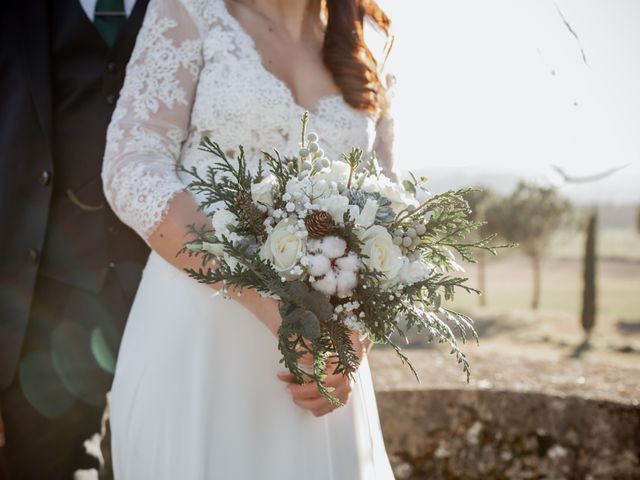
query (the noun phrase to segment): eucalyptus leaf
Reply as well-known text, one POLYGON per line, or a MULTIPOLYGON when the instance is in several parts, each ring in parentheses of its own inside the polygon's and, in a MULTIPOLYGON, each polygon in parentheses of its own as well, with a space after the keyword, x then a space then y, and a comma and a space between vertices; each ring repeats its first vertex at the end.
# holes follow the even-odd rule
POLYGON ((301 299, 309 292, 309 288, 304 282, 300 281, 293 281, 288 283, 288 287, 293 299, 301 299))
POLYGON ((302 321, 303 316, 307 310, 299 307, 300 308, 296 308, 283 316, 283 323, 288 324, 298 324, 302 321))
POLYGON ((403 186, 405 190, 411 193, 415 196, 416 192, 415 186, 411 181, 407 180, 403 180, 402 183, 403 186))
POLYGON ((306 338, 310 340, 314 340, 318 338, 321 334, 320 322, 317 316, 311 310, 307 310, 301 315, 301 319, 299 321, 301 334, 306 338))
POLYGON ((303 299, 303 305, 313 312, 319 320, 327 321, 332 317, 333 311, 333 307, 329 300, 325 295, 318 291, 313 291, 305 295, 303 299))

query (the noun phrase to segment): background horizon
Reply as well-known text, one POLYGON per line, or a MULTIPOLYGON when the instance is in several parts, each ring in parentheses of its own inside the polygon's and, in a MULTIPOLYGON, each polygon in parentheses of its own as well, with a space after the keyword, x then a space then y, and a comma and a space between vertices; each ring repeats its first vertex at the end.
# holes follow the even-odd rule
POLYGON ((415 2, 408 9, 406 4, 380 0, 380 4, 394 22, 395 46, 389 61, 389 70, 395 73, 397 81, 393 111, 396 118, 396 159, 398 172, 412 171, 434 179, 433 189, 448 188, 459 176, 461 184, 504 184, 507 191, 519 178, 559 186, 561 193, 578 203, 636 204, 640 202, 640 98, 640 38, 636 30, 640 20, 640 2, 625 0, 601 2, 595 0, 525 1, 489 0, 480 3, 470 0, 415 2), (619 166, 627 167, 595 183, 566 185, 551 165, 558 165, 570 176, 588 176, 619 166))

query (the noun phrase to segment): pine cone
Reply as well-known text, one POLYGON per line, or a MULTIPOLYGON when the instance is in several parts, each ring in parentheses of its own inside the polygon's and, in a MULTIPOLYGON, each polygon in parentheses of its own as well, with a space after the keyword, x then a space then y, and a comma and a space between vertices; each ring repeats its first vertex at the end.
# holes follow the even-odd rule
POLYGON ((333 218, 326 212, 322 211, 318 211, 308 215, 305 220, 305 225, 310 236, 315 237, 323 237, 329 235, 333 228, 333 218))

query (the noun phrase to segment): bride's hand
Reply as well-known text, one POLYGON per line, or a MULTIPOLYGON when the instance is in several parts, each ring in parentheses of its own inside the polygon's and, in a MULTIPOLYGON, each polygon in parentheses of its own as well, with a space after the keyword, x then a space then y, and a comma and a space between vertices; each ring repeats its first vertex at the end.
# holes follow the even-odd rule
MULTIPOLYGON (((329 413, 337 407, 329 402, 326 398, 322 396, 315 382, 312 382, 301 385, 296 383, 293 374, 286 372, 278 373, 278 378, 282 381, 288 383, 287 387, 292 395, 294 403, 300 407, 309 410, 317 417, 324 415, 329 413)), ((342 403, 346 405, 349 399, 352 389, 351 380, 348 376, 341 373, 333 373, 337 364, 335 361, 327 364, 327 370, 328 374, 325 381, 326 385, 336 389, 330 393, 342 403)), ((361 341, 358 332, 352 331, 351 338, 355 350, 359 357, 361 362, 371 347, 372 343, 368 338, 361 341)), ((300 359, 300 363, 306 366, 310 366, 312 362, 311 354, 307 354, 300 359)))
MULTIPOLYGON (((280 380, 288 384, 287 386, 293 398, 293 402, 300 407, 310 411, 314 416, 319 417, 331 412, 337 407, 331 404, 326 398, 321 395, 315 382, 306 383, 301 385, 296 383, 292 374, 288 372, 282 372, 277 374, 280 380)), ((352 388, 350 378, 342 373, 333 373, 326 376, 325 385, 335 389, 330 393, 344 405, 348 402, 352 388)))

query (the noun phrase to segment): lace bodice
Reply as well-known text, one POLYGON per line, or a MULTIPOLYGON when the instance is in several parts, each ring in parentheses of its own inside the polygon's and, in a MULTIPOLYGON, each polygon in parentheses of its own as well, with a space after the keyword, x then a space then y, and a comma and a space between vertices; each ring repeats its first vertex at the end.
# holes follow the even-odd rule
MULTIPOLYGON (((133 228, 146 240, 162 220, 174 195, 184 189, 185 182, 176 171, 176 163, 202 170, 215 158, 197 149, 203 136, 208 136, 233 156, 238 145, 243 145, 250 165, 257 165, 261 149, 275 149, 289 157, 297 153, 300 118, 305 109, 296 103, 288 87, 264 67, 254 41, 227 9, 224 0, 151 0, 128 67, 125 81, 108 132, 102 175, 106 198, 121 220, 133 228)), ((392 120, 354 109, 339 95, 322 97, 310 115, 311 129, 319 134, 326 154, 335 158, 355 145, 369 152, 375 149, 384 168, 391 169, 392 120)))

